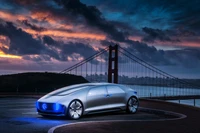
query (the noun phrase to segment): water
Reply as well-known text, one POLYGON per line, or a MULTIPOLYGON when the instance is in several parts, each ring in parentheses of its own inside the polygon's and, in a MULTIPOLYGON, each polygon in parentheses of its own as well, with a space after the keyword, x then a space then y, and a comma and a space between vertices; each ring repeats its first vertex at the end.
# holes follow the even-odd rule
POLYGON ((192 88, 177 88, 165 87, 149 86, 132 85, 125 85, 137 91, 139 97, 152 97, 169 96, 183 96, 196 95, 200 95, 200 89, 192 88))
MULTIPOLYGON (((138 95, 138 97, 142 98, 143 97, 152 97, 169 96, 183 96, 196 95, 200 95, 200 89, 192 88, 176 88, 164 87, 148 86, 132 85, 125 85, 137 91, 138 95)), ((180 104, 182 104, 194 106, 194 99, 187 99, 189 100, 168 100, 168 102, 179 103, 179 101, 180 101, 180 104)), ((200 99, 195 99, 195 105, 196 107, 200 107, 200 99)))

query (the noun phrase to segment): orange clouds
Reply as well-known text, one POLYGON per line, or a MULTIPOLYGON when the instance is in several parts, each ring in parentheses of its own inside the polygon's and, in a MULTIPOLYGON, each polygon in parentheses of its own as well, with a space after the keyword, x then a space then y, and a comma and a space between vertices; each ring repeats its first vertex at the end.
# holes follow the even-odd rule
POLYGON ((200 40, 200 39, 196 38, 196 40, 195 41, 187 40, 187 38, 182 38, 180 42, 168 42, 156 41, 153 43, 147 43, 156 47, 157 46, 172 47, 200 47, 200 42, 199 44, 200 40))
MULTIPOLYGON (((10 43, 8 38, 5 36, 0 35, 0 48, 9 49, 9 46, 4 43, 10 43)), ((6 54, 2 51, 0 49, 0 58, 16 58, 21 59, 21 57, 19 56, 14 55, 6 54)))
POLYGON ((21 59, 23 57, 14 55, 6 54, 4 52, 0 51, 0 58, 14 58, 21 59))
POLYGON ((198 42, 194 42, 184 41, 186 42, 182 42, 181 45, 181 46, 194 47, 200 47, 200 43, 198 42))
POLYGON ((72 29, 73 27, 73 25, 69 24, 63 24, 59 21, 62 21, 64 18, 53 16, 50 12, 46 11, 42 11, 44 12, 32 12, 30 17, 33 19, 40 21, 45 21, 51 25, 51 27, 55 28, 53 29, 57 28, 68 29, 72 29))
POLYGON ((22 29, 26 32, 30 34, 31 34, 35 35, 33 34, 43 35, 43 36, 45 35, 59 37, 74 38, 89 39, 101 40, 105 40, 106 38, 106 36, 104 35, 99 34, 85 33, 81 32, 77 33, 73 32, 75 33, 69 33, 64 31, 54 30, 50 30, 39 32, 33 31, 35 30, 27 29, 22 29))
POLYGON ((0 36, 0 48, 4 48, 8 49, 10 47, 8 47, 10 42, 9 38, 5 36, 1 35, 0 36))
POLYGON ((140 36, 129 36, 128 39, 134 41, 141 41, 142 39, 142 37, 140 36))
POLYGON ((84 32, 81 32, 84 30, 79 28, 81 27, 80 25, 76 25, 76 27, 72 24, 68 24, 64 23, 62 23, 68 19, 66 17, 54 16, 51 12, 45 11, 35 12, 37 11, 32 12, 29 14, 24 15, 18 14, 12 14, 8 12, 2 11, 0 11, 0 18, 4 19, 2 20, 10 21, 18 25, 18 28, 20 28, 26 32, 34 36, 36 35, 40 35, 42 36, 46 35, 55 37, 72 38, 88 39, 99 40, 104 40, 106 39, 106 35, 102 34, 94 33, 95 31, 92 33, 90 33, 86 28, 84 32), (40 26, 46 28, 48 29, 45 31, 38 32, 24 25, 20 24, 20 20, 21 22, 23 20, 27 20, 31 23, 33 20, 37 20, 38 21, 37 26, 40 26), (69 32, 68 30, 73 30, 73 32, 69 32))
POLYGON ((0 11, 0 18, 7 21, 15 22, 17 20, 24 20, 27 18, 25 16, 17 14, 12 14, 4 11, 0 11))
POLYGON ((18 23, 19 25, 19 19, 20 21, 25 20, 27 20, 31 22, 31 21, 36 20, 40 22, 44 22, 44 21, 47 23, 40 25, 47 28, 57 29, 55 28, 66 29, 72 29, 73 27, 73 25, 69 24, 63 24, 59 22, 59 20, 63 20, 59 18, 59 19, 51 15, 50 13, 46 12, 36 12, 29 14, 24 15, 26 14, 21 15, 23 14, 12 14, 8 12, 2 11, 0 11, 0 18, 7 21, 15 23, 18 23))

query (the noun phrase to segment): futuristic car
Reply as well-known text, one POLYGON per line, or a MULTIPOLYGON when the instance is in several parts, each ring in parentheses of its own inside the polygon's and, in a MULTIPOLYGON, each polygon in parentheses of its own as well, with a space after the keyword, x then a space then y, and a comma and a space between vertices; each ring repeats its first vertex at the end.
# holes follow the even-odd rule
POLYGON ((84 83, 86 84, 81 84, 68 86, 54 91, 46 95, 41 98, 36 102, 36 106, 38 113, 39 114, 43 116, 49 116, 47 115, 56 116, 67 116, 71 119, 78 119, 83 115, 95 113, 100 112, 117 111, 122 110, 126 110, 128 114, 129 113, 136 113, 139 105, 139 103, 136 91, 123 85, 108 83, 84 83))

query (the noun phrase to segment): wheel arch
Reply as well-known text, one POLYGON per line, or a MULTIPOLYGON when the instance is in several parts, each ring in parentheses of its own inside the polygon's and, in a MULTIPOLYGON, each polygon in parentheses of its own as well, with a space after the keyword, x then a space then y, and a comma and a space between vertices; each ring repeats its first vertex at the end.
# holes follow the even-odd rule
MULTIPOLYGON (((126 112, 130 113, 130 111, 128 111, 128 104, 129 100, 133 97, 137 99, 138 104, 138 108, 140 103, 139 102, 139 98, 137 96, 133 95, 131 95, 128 99, 126 105, 126 112)), ((137 107, 135 114, 136 113, 138 109, 137 107)))
POLYGON ((84 106, 83 102, 79 99, 76 98, 76 99, 71 100, 69 103, 65 113, 65 116, 70 118, 71 120, 72 118, 69 117, 69 108, 72 102, 77 101, 79 101, 82 106, 82 113, 80 117, 78 119, 84 115, 84 106))

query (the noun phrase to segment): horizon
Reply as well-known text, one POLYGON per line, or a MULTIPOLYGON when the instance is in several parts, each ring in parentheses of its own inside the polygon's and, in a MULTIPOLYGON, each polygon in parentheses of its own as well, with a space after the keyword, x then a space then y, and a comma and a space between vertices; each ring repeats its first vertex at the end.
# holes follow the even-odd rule
MULTIPOLYGON (((60 73, 57 71, 23 71, 19 72, 20 71, 16 72, 8 73, 0 74, 0 76, 4 76, 16 74, 33 73, 46 73, 61 74, 70 74, 68 73, 60 73)), ((122 74, 123 75, 119 75, 119 76, 121 79, 124 75, 125 78, 129 77, 127 78, 155 78, 157 77, 145 76, 139 76, 135 75, 137 76, 131 76, 133 75, 130 76, 122 74)), ((83 75, 85 74, 81 75, 77 75, 77 76, 81 76, 85 78, 88 76, 90 77, 91 75, 95 75, 95 73, 90 73, 92 74, 87 74, 87 76, 83 75)), ((183 80, 185 79, 188 80, 186 79, 191 80, 189 79, 194 80, 199 80, 200 78, 178 78, 180 79, 184 79, 183 80)), ((105 71, 105 74, 101 74, 99 71, 99 74, 97 73, 98 76, 103 75, 107 75, 105 71)), ((69 75, 73 75, 75 74, 71 74, 69 75)), ((161 78, 163 77, 159 77, 157 78, 161 78)))

